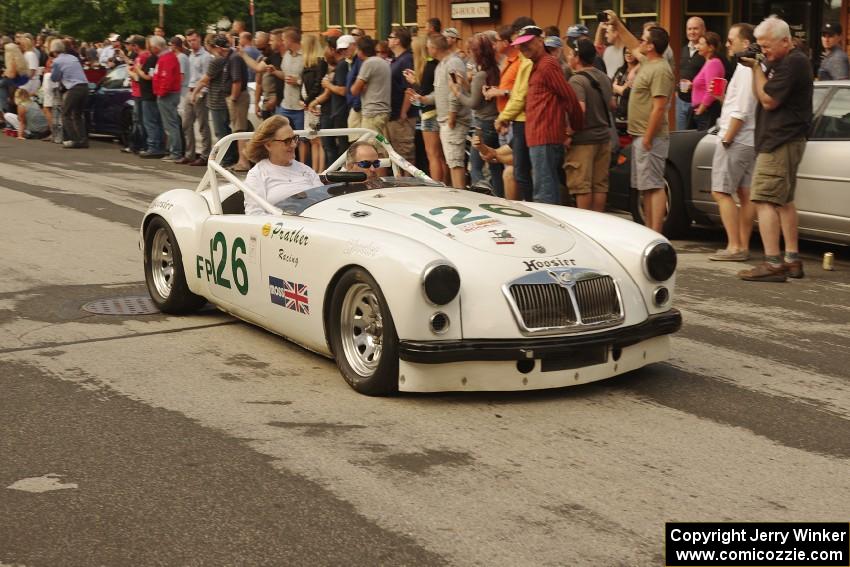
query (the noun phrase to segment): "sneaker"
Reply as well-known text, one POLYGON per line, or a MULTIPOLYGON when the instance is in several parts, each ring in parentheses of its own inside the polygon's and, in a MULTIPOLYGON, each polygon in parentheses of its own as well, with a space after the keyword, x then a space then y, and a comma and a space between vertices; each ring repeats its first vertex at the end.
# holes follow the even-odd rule
POLYGON ((714 261, 724 261, 741 262, 749 260, 749 253, 745 250, 734 252, 724 249, 720 249, 713 255, 709 256, 709 260, 714 261))
POLYGON ((738 277, 743 280, 748 281, 783 282, 787 281, 787 271, 785 265, 774 267, 767 263, 762 263, 757 266, 749 270, 743 270, 738 273, 738 277))
POLYGON ((138 154, 140 158, 149 159, 155 159, 164 157, 168 154, 163 153, 146 151, 142 151, 138 154))
POLYGON ((64 141, 62 144, 63 148, 77 149, 88 148, 90 144, 83 142, 64 141))
POLYGON ((176 157, 168 155, 167 155, 163 157, 162 156, 161 161, 166 162, 176 163, 179 160, 183 158, 181 157, 176 157))
POLYGON ((133 150, 129 147, 124 147, 119 150, 123 153, 127 153, 128 154, 133 153, 133 150))
POLYGON ((783 264, 786 271, 788 277, 796 279, 804 278, 803 264, 801 260, 790 262, 786 262, 783 264))

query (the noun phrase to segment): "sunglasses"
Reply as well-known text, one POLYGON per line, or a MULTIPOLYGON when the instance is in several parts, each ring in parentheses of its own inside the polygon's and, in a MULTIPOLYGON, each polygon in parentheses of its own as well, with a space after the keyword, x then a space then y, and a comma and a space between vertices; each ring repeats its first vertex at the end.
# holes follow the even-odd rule
POLYGON ((376 169, 381 167, 381 160, 362 160, 354 163, 359 167, 364 169, 368 168, 374 168, 376 169))
POLYGON ((283 139, 274 139, 271 141, 280 142, 281 142, 288 145, 297 145, 300 141, 300 136, 295 135, 289 138, 283 139))

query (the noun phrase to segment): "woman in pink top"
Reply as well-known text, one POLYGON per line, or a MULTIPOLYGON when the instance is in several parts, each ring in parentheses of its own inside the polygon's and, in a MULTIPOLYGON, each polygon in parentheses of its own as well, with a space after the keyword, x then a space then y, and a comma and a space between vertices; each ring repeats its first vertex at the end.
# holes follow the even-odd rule
POLYGON ((721 51, 721 38, 717 33, 707 32, 698 40, 697 48, 700 55, 704 57, 706 62, 693 80, 692 91, 692 100, 694 117, 698 130, 705 131, 714 125, 720 114, 721 108, 721 101, 711 94, 710 87, 713 79, 725 79, 725 67, 723 61, 719 55, 721 51))

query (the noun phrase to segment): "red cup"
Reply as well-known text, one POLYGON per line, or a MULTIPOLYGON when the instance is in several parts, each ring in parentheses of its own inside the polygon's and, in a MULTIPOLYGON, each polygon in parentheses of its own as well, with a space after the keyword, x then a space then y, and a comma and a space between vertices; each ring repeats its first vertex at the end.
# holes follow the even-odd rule
POLYGON ((711 93, 714 97, 722 97, 724 94, 727 82, 725 78, 716 78, 711 81, 710 89, 711 93))

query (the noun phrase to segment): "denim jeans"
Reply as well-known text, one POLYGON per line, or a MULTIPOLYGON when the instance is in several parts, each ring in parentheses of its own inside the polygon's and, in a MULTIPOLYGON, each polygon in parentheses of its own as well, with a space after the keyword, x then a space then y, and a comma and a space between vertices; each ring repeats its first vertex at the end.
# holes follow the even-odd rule
POLYGON ((164 134, 159 111, 156 100, 142 100, 142 116, 144 128, 147 138, 147 152, 155 154, 161 154, 165 153, 163 141, 164 134))
POLYGON ((529 149, 526 143, 525 132, 526 123, 523 121, 514 121, 512 124, 512 140, 511 145, 513 157, 515 183, 520 194, 524 200, 530 201, 534 200, 531 189, 532 185, 532 163, 530 159, 529 149))
POLYGON ((562 165, 564 156, 564 145, 559 143, 529 147, 530 160, 532 165, 533 191, 533 201, 542 203, 555 204, 560 204, 559 171, 562 165))
POLYGON ((11 112, 10 97, 10 89, 16 86, 14 80, 4 77, 0 77, 0 115, 6 112, 11 112))
POLYGON ((134 153, 146 149, 146 139, 143 121, 143 107, 141 97, 133 97, 133 128, 128 142, 128 146, 134 153))
POLYGON ((183 143, 181 125, 181 120, 178 111, 180 96, 180 92, 173 92, 158 97, 157 103, 164 129, 167 135, 168 152, 170 157, 175 159, 179 159, 183 157, 183 143))
MULTIPOLYGON (((494 121, 490 120, 475 119, 475 126, 481 129, 482 133, 482 142, 486 145, 495 149, 499 147, 499 137, 494 126, 494 121)), ((504 186, 502 176, 504 167, 501 163, 489 163, 490 179, 490 183, 493 194, 498 197, 504 197, 504 186)), ((478 152, 473 149, 470 158, 472 163, 471 172, 471 181, 473 185, 484 177, 482 170, 485 163, 478 152)))
MULTIPOLYGON (((217 141, 231 133, 229 113, 226 107, 221 109, 210 109, 213 131, 217 141)), ((220 161, 221 165, 225 167, 235 164, 238 160, 238 145, 234 142, 228 148, 225 154, 220 161)))
POLYGON ((676 130, 684 130, 691 129, 691 103, 687 102, 676 96, 676 130))
POLYGON ((304 110, 295 110, 285 109, 281 106, 276 107, 276 114, 285 116, 289 119, 291 127, 295 130, 300 130, 304 129, 304 110))

